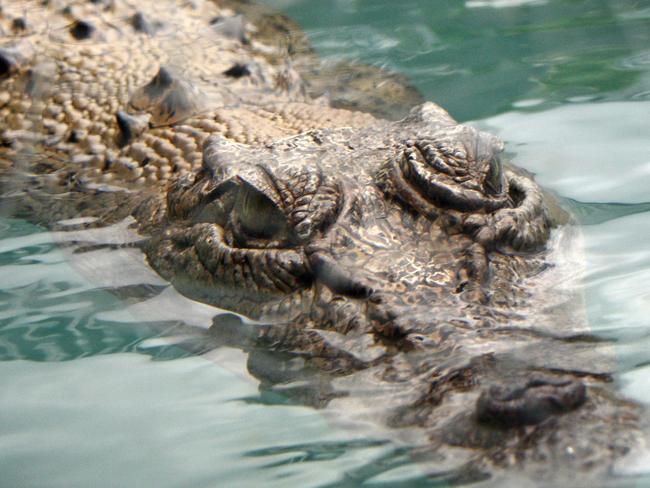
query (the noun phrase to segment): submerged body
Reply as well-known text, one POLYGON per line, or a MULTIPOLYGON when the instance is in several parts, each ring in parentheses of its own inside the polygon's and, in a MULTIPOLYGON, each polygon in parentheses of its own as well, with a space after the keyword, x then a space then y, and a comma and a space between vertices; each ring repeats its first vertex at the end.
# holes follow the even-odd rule
POLYGON ((392 123, 364 113, 330 108, 326 99, 312 100, 298 72, 270 46, 256 41, 256 28, 234 12, 209 3, 170 4, 161 14, 149 14, 122 2, 63 4, 29 10, 22 3, 4 5, 0 54, 0 136, 5 185, 30 182, 14 201, 51 225, 70 217, 96 217, 95 226, 133 215, 143 239, 141 245, 152 267, 189 297, 231 310, 252 320, 218 316, 211 330, 216 341, 250 350, 250 368, 267 386, 342 410, 367 410, 392 428, 416 433, 429 450, 482 470, 489 465, 516 465, 557 476, 579 469, 600 474, 640 442, 637 407, 616 397, 608 383, 613 369, 594 352, 596 340, 586 335, 579 313, 565 312, 572 304, 559 288, 556 255, 559 236, 540 189, 529 177, 504 168, 499 158, 504 146, 497 138, 456 122, 432 102, 414 108, 406 118, 392 123))

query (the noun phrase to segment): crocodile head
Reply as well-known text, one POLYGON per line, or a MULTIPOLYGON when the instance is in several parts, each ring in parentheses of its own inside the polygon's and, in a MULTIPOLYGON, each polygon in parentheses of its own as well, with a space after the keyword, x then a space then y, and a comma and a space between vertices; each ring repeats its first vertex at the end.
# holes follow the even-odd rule
POLYGON ((148 253, 154 267, 193 297, 263 320, 298 321, 312 327, 339 331, 368 330, 391 336, 413 333, 429 335, 433 329, 468 307, 510 303, 516 290, 494 289, 493 284, 520 270, 523 254, 536 256, 549 237, 549 222, 539 189, 533 181, 505 170, 499 158, 504 145, 496 137, 456 123, 443 110, 431 103, 415 109, 406 119, 369 128, 314 131, 260 148, 247 147, 216 136, 205 142, 202 170, 174 182, 167 195, 168 228, 154 239, 148 253), (491 268, 500 265, 496 276, 491 268))
MULTIPOLYGON (((398 423, 407 423, 445 400, 454 407, 443 418, 462 410, 475 420, 510 426, 542 422, 549 416, 577 409, 585 400, 585 387, 577 377, 560 375, 563 364, 556 363, 550 377, 547 367, 528 361, 540 343, 531 338, 530 330, 514 325, 525 314, 535 277, 544 273, 551 223, 539 188, 532 180, 504 168, 499 158, 504 146, 496 137, 456 123, 437 105, 424 104, 399 123, 380 122, 364 129, 338 129, 313 131, 261 147, 249 147, 215 135, 205 143, 202 170, 174 181, 167 194, 166 228, 152 238, 145 250, 152 265, 186 295, 239 313, 259 321, 250 331, 242 324, 215 319, 213 330, 219 336, 235 337, 236 346, 291 351, 308 360, 320 371, 336 376, 371 370, 384 382, 400 384, 420 400, 407 402, 408 414, 400 410, 398 423), (517 342, 533 345, 515 361, 494 359, 517 342), (491 385, 480 396, 475 385, 491 385)), ((273 384, 278 369, 263 365, 256 370, 273 384)), ((463 417, 447 431, 461 430, 468 417, 463 417)))

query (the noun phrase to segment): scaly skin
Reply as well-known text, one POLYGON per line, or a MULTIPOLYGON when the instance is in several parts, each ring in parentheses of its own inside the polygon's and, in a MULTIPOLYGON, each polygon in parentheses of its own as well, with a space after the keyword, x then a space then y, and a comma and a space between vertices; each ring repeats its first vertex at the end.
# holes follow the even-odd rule
POLYGON ((417 432, 427 448, 448 461, 454 459, 459 473, 512 465, 548 478, 570 477, 578 470, 600 475, 641 441, 638 407, 615 396, 608 383, 613 369, 593 351, 597 342, 589 336, 557 281, 564 276, 554 260, 559 248, 543 193, 531 178, 503 168, 499 157, 504 145, 495 137, 458 123, 432 102, 414 108, 405 119, 393 123, 358 112, 335 109, 309 96, 299 74, 268 43, 255 39, 255 28, 229 10, 201 0, 192 3, 130 6, 124 2, 60 4, 31 9, 20 3, 3 3, 0 55, 0 136, 5 185, 32 183, 12 203, 53 226, 62 218, 97 216, 96 226, 134 215, 144 239, 142 246, 152 267, 187 296, 240 313, 256 321, 254 325, 230 316, 216 317, 211 332, 218 343, 235 345, 250 351, 249 368, 269 387, 300 394, 304 400, 349 411, 368 412, 399 432, 417 432))
MULTIPOLYGON (((249 46, 246 24, 238 17, 207 2, 199 3, 195 9, 172 4, 144 18, 150 34, 137 31, 133 24, 139 10, 117 3, 111 8, 80 1, 62 15, 63 3, 44 11, 40 8, 26 9, 30 14, 26 29, 4 39, 2 48, 3 82, 0 104, 0 115, 7 123, 2 132, 2 141, 21 156, 36 144, 45 146, 52 154, 47 164, 56 169, 74 163, 77 178, 105 183, 127 182, 135 186, 167 181, 171 177, 200 166, 202 143, 209 134, 220 133, 235 141, 252 144, 263 144, 313 128, 364 124, 373 118, 361 113, 327 110, 315 103, 308 103, 299 76, 288 66, 272 66, 249 46), (92 27, 88 39, 76 40, 71 33, 79 20, 92 27), (119 112, 122 125, 116 121, 119 112)), ((12 32, 12 20, 25 10, 22 2, 4 4, 4 32, 12 32)))

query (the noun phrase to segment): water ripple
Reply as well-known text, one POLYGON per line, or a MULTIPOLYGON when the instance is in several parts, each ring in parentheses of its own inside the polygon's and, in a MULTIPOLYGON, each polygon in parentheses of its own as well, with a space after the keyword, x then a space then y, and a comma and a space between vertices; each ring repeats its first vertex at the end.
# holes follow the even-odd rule
POLYGON ((645 70, 650 69, 650 51, 645 51, 622 59, 617 63, 617 67, 621 69, 632 70, 645 70))

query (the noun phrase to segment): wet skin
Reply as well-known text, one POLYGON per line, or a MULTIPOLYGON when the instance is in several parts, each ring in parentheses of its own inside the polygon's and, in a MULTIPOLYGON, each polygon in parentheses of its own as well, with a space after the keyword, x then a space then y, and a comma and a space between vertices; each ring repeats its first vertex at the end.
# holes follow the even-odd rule
MULTIPOLYGON (((586 333, 574 291, 564 296, 556 281, 562 264, 556 260, 562 230, 533 178, 502 164, 503 143, 498 138, 457 122, 433 102, 417 106, 396 123, 362 113, 332 108, 324 99, 313 100, 294 65, 257 39, 246 19, 211 3, 173 4, 160 13, 146 2, 136 10, 118 2, 108 9, 89 3, 50 12, 48 30, 39 29, 39 18, 25 20, 17 33, 3 37, 0 47, 0 110, 8 124, 0 130, 0 168, 18 211, 54 227, 64 218, 93 216, 97 226, 134 216, 143 251, 152 267, 187 296, 243 315, 216 316, 210 332, 213 341, 249 351, 249 368, 267 387, 309 403, 351 413, 362 412, 397 432, 410 432, 426 450, 482 470, 511 465, 553 477, 577 471, 601 474, 639 442, 639 409, 611 392, 611 363, 593 351, 598 341, 586 333)), ((1 23, 4 33, 14 28, 10 3, 1 23)))

